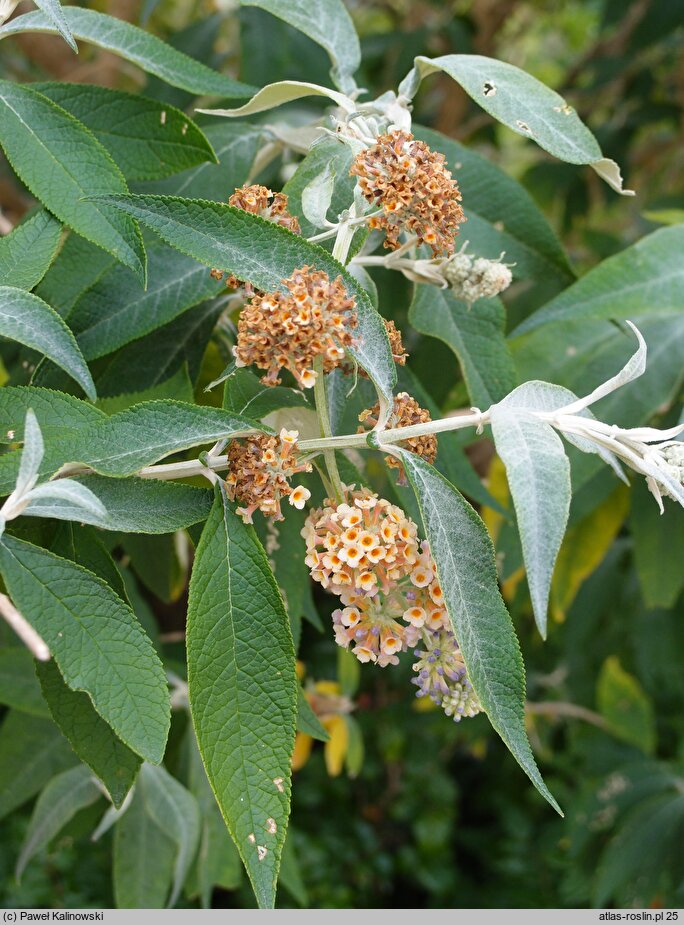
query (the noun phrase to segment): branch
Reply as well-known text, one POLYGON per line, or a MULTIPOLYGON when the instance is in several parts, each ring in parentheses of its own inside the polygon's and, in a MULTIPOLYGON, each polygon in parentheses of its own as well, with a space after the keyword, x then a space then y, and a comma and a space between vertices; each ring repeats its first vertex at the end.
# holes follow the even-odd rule
POLYGON ((42 661, 49 661, 52 655, 47 645, 42 638, 15 607, 9 598, 4 594, 0 594, 0 614, 37 660, 42 661))

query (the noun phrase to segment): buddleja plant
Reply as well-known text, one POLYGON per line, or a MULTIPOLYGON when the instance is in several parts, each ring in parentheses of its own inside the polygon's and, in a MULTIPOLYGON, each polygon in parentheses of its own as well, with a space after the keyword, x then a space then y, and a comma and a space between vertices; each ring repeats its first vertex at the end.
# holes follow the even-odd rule
MULTIPOLYGON (((625 467, 643 476, 661 509, 666 497, 684 505, 684 446, 675 440, 682 425, 659 431, 639 419, 629 428, 595 418, 591 406, 637 379, 646 369, 647 342, 633 322, 619 335, 622 352, 632 337, 637 346, 624 368, 582 397, 548 381, 517 382, 498 296, 513 282, 555 271, 568 284, 573 277, 561 249, 524 191, 479 156, 412 122, 412 101, 422 81, 438 70, 449 76, 495 119, 563 161, 589 166, 620 193, 620 172, 565 100, 516 67, 479 56, 420 57, 397 89, 374 99, 356 85, 360 44, 341 0, 253 0, 324 47, 332 62, 330 86, 287 81, 256 89, 217 73, 139 29, 94 11, 47 2, 0 28, 0 38, 47 31, 104 47, 192 97, 248 101, 233 108, 191 107, 211 118, 204 132, 188 114, 159 101, 98 86, 0 81, 0 143, 18 179, 41 205, 0 242, 0 334, 22 346, 6 357, 16 383, 0 389, 2 511, 0 611, 36 660, 41 702, 81 763, 65 760, 38 800, 18 869, 81 808, 105 796, 110 803, 97 834, 115 823, 115 881, 120 905, 140 905, 151 898, 125 886, 127 870, 145 870, 144 832, 156 840, 155 862, 170 871, 155 893, 159 903, 176 903, 201 841, 205 853, 226 837, 217 819, 219 807, 261 906, 272 907, 288 822, 295 729, 326 738, 297 681, 295 647, 310 580, 334 599, 332 624, 323 630, 373 673, 410 660, 418 693, 458 721, 483 712, 538 791, 560 812, 535 763, 524 725, 525 678, 518 642, 499 590, 493 548, 482 520, 454 483, 476 502, 494 503, 463 454, 463 443, 490 432, 509 479, 536 623, 545 637, 551 576, 568 520, 572 481, 566 447, 596 456, 626 482, 625 467), (177 657, 163 665, 109 551, 134 549, 130 534, 174 534, 189 559, 188 538, 195 545, 187 611, 187 673, 177 657), (368 274, 376 267, 401 274, 415 285, 410 325, 451 345, 460 362, 471 407, 440 413, 413 374, 402 337, 368 274), (192 713, 189 790, 162 769, 172 708, 192 713), (192 397, 211 333, 228 361, 224 372, 192 397), (300 115, 249 118, 310 96, 330 104, 304 124, 300 115), (282 192, 256 182, 285 152, 297 162, 282 192), (383 459, 384 475, 374 490, 366 459, 383 459)), ((672 294, 653 284, 670 251, 679 252, 672 228, 599 267, 526 318, 518 335, 560 320, 638 317, 654 299, 668 309, 672 294), (618 316, 611 290, 622 287, 618 316)), ((211 872, 197 888, 205 900, 213 882, 211 872)), ((559 360, 566 346, 552 340, 559 360)))

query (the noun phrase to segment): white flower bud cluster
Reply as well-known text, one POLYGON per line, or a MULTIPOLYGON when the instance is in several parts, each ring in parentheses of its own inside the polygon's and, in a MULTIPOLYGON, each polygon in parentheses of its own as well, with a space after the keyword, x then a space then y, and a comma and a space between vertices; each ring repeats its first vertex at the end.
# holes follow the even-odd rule
POLYGON ((441 272, 456 297, 471 305, 481 298, 491 298, 508 288, 512 281, 512 275, 510 267, 502 262, 503 253, 497 261, 468 255, 464 248, 441 265, 441 272))

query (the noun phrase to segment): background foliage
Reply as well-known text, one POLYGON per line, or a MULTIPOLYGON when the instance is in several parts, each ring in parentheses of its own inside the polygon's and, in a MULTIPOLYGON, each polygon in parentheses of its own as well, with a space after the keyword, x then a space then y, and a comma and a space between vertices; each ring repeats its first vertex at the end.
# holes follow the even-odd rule
MULTIPOLYGON (((302 611, 300 669, 313 694, 332 699, 326 746, 298 738, 292 822, 283 860, 278 904, 335 907, 683 905, 681 853, 684 824, 683 626, 682 513, 672 507, 661 517, 641 483, 628 491, 590 457, 572 459, 575 497, 552 588, 552 617, 546 643, 536 630, 502 466, 485 440, 467 450, 490 495, 459 483, 478 503, 495 540, 503 588, 524 651, 528 681, 528 732, 546 780, 567 814, 563 821, 526 785, 484 715, 458 725, 410 700, 402 672, 361 671, 335 647, 327 626, 331 601, 298 581, 284 536, 276 559, 291 609, 302 611)), ((374 273, 383 306, 403 330, 412 361, 405 386, 446 411, 526 379, 541 378, 582 390, 614 373, 629 351, 610 314, 590 307, 581 323, 563 312, 562 290, 603 260, 684 219, 682 20, 680 5, 663 0, 544 2, 517 0, 404 1, 349 3, 361 39, 363 62, 359 83, 378 93, 397 85, 418 54, 479 53, 517 64, 565 95, 597 137, 606 156, 618 160, 635 199, 618 198, 591 170, 555 161, 527 140, 499 126, 442 74, 427 80, 417 99, 415 121, 454 140, 445 151, 460 181, 469 220, 462 233, 493 258, 505 247, 517 280, 504 297, 508 349, 487 363, 483 381, 467 378, 481 369, 476 340, 456 341, 431 313, 410 305, 411 287, 398 273, 374 273), (476 156, 482 155, 520 183, 551 224, 562 246, 539 225, 527 199, 476 156), (554 324, 515 330, 538 307, 553 300, 554 324)), ((255 900, 212 800, 183 708, 174 710, 164 769, 145 764, 131 808, 115 826, 101 832, 105 801, 79 774, 76 757, 50 717, 27 655, 0 623, 0 753, 0 895, 4 905, 162 905, 173 888, 177 905, 251 906, 255 900), (36 853, 18 883, 13 870, 27 837, 35 798, 58 802, 61 792, 71 795, 63 827, 36 834, 36 853)), ((174 398, 221 405, 221 389, 204 392, 227 363, 231 330, 216 327, 221 287, 197 264, 149 237, 148 293, 135 280, 139 251, 123 215, 108 245, 131 269, 73 235, 36 292, 69 320, 97 387, 99 408, 111 415, 144 398, 174 398), (97 306, 104 303, 119 306, 102 325, 97 306)), ((56 36, 26 35, 1 43, 3 79, 33 82, 64 109, 89 122, 134 191, 223 199, 248 176, 265 123, 278 122, 281 110, 238 124, 195 115, 221 163, 207 164, 202 133, 163 156, 175 160, 173 176, 162 176, 153 140, 139 150, 111 135, 96 90, 83 94, 72 84, 93 83, 143 95, 181 121, 204 91, 193 74, 171 85, 83 42, 78 60, 56 36)), ((329 61, 317 44, 258 9, 180 0, 86 4, 143 26, 190 56, 259 86, 284 78, 328 83, 329 61)), ((13 534, 49 548, 68 530, 74 558, 124 589, 167 667, 178 678, 177 705, 182 706, 185 657, 181 641, 188 601, 188 564, 199 532, 188 519, 188 530, 154 536, 110 534, 49 521, 15 523, 13 534)), ((624 425, 654 419, 668 427, 680 417, 684 342, 680 308, 662 276, 638 305, 652 365, 643 380, 604 401, 601 417, 624 425)), ((0 162, 0 220, 14 226, 33 206, 44 163, 20 186, 5 160, 0 162)), ((29 382, 35 354, 3 342, 4 379, 12 386, 29 382)), ((293 155, 275 156, 258 178, 300 196, 293 155)), ((56 248, 48 215, 35 212, 29 247, 56 248)), ((37 384, 71 388, 55 367, 37 371, 37 384)), ((316 100, 290 103, 291 115, 321 110, 316 100)), ((116 759, 134 775, 137 760, 131 751, 116 759)), ((382 486, 383 469, 371 459, 368 475, 382 486)), ((126 125, 127 96, 120 97, 118 114, 126 125)), ((504 313, 488 304, 495 330, 504 313)))

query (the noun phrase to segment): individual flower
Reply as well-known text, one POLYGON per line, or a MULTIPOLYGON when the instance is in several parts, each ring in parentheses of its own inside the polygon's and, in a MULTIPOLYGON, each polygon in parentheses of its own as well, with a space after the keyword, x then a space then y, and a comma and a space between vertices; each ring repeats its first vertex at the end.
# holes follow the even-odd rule
POLYGON ((408 131, 395 131, 378 137, 375 144, 359 152, 349 173, 358 176, 362 193, 369 202, 382 208, 383 215, 373 217, 369 223, 370 227, 384 229, 386 234, 385 247, 394 250, 400 246, 399 237, 402 232, 417 236, 417 242, 429 245, 435 255, 453 253, 458 227, 465 219, 460 203, 461 197, 458 186, 445 164, 445 156, 431 150, 424 142, 415 140, 408 131))
POLYGON ((441 264, 439 270, 456 297, 470 305, 482 298, 492 298, 507 288, 512 283, 512 275, 510 267, 502 262, 503 253, 498 260, 492 260, 467 254, 465 247, 441 264))
MULTIPOLYGON (((388 424, 392 428, 399 428, 432 421, 429 411, 420 407, 417 401, 405 392, 401 392, 395 397, 393 411, 390 416, 388 424)), ((436 436, 431 433, 403 440, 400 444, 430 463, 434 463, 438 448, 436 436)), ((358 416, 361 422, 372 427, 377 424, 379 413, 379 403, 372 408, 364 411, 358 416)), ((406 484, 406 478, 401 461, 392 455, 387 455, 384 460, 389 467, 399 469, 399 484, 406 484)), ((358 431, 363 432, 363 426, 358 431)))
MULTIPOLYGON (((229 197, 228 204, 235 207, 273 222, 296 234, 302 234, 298 219, 287 211, 288 197, 283 192, 274 193, 266 187, 256 184, 250 185, 246 184, 241 188, 236 188, 233 194, 229 197)), ((239 288, 243 283, 233 275, 229 275, 226 279, 226 285, 230 288, 239 288)), ((223 278, 223 271, 216 269, 211 269, 211 276, 218 280, 223 278)), ((252 294, 253 289, 246 285, 247 295, 252 294)))
POLYGON ((231 441, 227 449, 228 463, 226 486, 230 499, 240 502, 237 512, 246 523, 251 523, 253 513, 258 509, 267 517, 277 520, 284 520, 279 502, 286 496, 292 505, 301 509, 311 493, 302 486, 292 488, 289 481, 295 474, 311 471, 311 465, 297 463, 297 432, 282 429, 279 436, 259 434, 231 441))
POLYGON ((237 345, 234 350, 237 366, 245 366, 253 364, 267 372, 262 381, 269 385, 278 385, 280 369, 289 369, 301 387, 308 388, 314 385, 316 378, 314 363, 319 356, 323 359, 323 371, 329 372, 341 363, 345 357, 345 350, 354 344, 353 331, 358 323, 355 299, 347 294, 341 276, 331 282, 326 273, 304 265, 283 282, 287 292, 258 293, 243 309, 239 317, 237 345))

